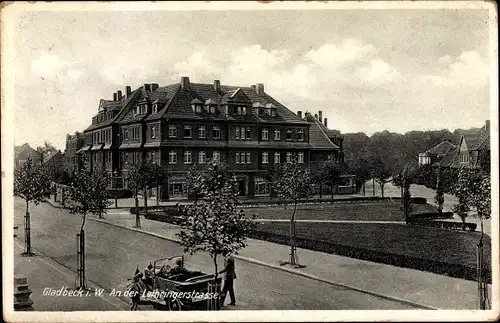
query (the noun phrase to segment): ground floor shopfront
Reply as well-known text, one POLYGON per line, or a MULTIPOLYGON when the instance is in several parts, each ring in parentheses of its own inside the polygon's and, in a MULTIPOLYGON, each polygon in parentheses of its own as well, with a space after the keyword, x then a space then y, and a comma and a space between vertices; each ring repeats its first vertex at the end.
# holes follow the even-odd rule
MULTIPOLYGON (((273 191, 270 182, 265 179, 265 174, 256 173, 234 173, 239 196, 252 198, 253 197, 267 197, 273 195, 273 191)), ((148 198, 163 200, 161 201, 172 199, 188 199, 190 196, 185 172, 171 175, 164 185, 154 188, 147 189, 148 198)), ((356 194, 355 177, 352 175, 346 175, 342 177, 342 182, 333 189, 333 194, 337 195, 348 194, 356 194)), ((328 186, 316 185, 314 187, 315 194, 331 194, 331 190, 328 186)))

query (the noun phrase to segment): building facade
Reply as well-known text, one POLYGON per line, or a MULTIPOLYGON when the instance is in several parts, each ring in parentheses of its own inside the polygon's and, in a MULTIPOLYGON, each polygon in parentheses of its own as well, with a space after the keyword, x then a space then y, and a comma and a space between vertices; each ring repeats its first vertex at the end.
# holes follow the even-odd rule
POLYGON ((73 174, 77 169, 79 165, 79 161, 77 157, 77 153, 84 145, 84 134, 80 132, 76 132, 74 135, 67 134, 66 139, 66 144, 64 154, 64 164, 63 169, 69 174, 73 174))
POLYGON ((28 158, 32 158, 33 162, 39 164, 39 154, 36 150, 31 147, 30 147, 28 143, 23 144, 23 145, 14 147, 14 169, 18 168, 19 167, 25 163, 28 159, 28 158))
POLYGON ((185 174, 194 165, 204 165, 211 159, 224 161, 238 180, 239 194, 245 196, 256 196, 269 195, 269 185, 265 179, 268 170, 275 164, 284 163, 295 158, 306 167, 330 154, 342 159, 341 138, 336 132, 330 132, 320 119, 312 121, 294 113, 266 93, 263 84, 242 87, 223 85, 216 79, 213 84, 191 83, 188 77, 182 77, 180 83, 160 87, 157 83, 147 84, 133 91, 127 86, 123 97, 120 90, 113 95, 113 100, 101 100, 98 113, 84 132, 84 144, 79 150, 87 155, 90 167, 103 167, 117 177, 125 178, 132 165, 148 159, 167 167, 171 175, 158 192, 154 188, 148 193, 152 196, 160 195, 161 199, 173 197, 184 197, 188 195, 185 174), (320 137, 310 129, 323 133, 320 137), (318 139, 330 142, 317 143, 318 139))

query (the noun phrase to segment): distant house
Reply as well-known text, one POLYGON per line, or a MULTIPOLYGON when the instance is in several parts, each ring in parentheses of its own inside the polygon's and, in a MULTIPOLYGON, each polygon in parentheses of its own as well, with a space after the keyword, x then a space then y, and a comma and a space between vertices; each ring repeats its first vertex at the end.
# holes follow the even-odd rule
POLYGON ((31 148, 28 143, 22 144, 24 145, 14 147, 14 168, 16 168, 20 166, 26 162, 30 156, 35 163, 39 158, 38 153, 35 149, 31 148))
POLYGON ((419 165, 429 165, 433 167, 448 167, 456 169, 463 167, 481 168, 482 159, 489 163, 490 149, 490 121, 487 120, 484 127, 478 130, 467 131, 462 131, 457 146, 447 141, 442 142, 434 147, 419 155, 419 165))
POLYGON ((447 141, 444 141, 439 144, 435 146, 423 153, 419 153, 419 165, 431 165, 432 167, 436 167, 440 165, 445 167, 450 165, 456 152, 457 146, 447 141))
POLYGON ((483 127, 478 131, 473 133, 464 133, 462 134, 458 145, 450 165, 451 168, 459 168, 464 167, 477 168, 481 168, 481 158, 485 157, 488 162, 491 151, 490 146, 490 122, 488 119, 483 127))

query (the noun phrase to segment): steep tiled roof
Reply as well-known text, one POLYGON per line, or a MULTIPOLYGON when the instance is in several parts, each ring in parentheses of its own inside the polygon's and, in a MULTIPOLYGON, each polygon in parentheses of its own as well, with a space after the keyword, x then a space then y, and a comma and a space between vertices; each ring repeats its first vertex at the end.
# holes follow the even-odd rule
POLYGON ((469 146, 468 142, 468 149, 471 150, 490 149, 490 134, 483 129, 481 129, 478 134, 477 139, 469 146))
MULTIPOLYGON (((266 93, 257 94, 256 90, 250 87, 243 87, 220 85, 220 92, 217 92, 212 84, 191 83, 187 89, 179 89, 175 96, 167 106, 164 115, 169 118, 181 118, 188 117, 194 119, 237 120, 251 120, 257 122, 283 122, 306 123, 298 117, 292 112, 266 93), (233 97, 239 90, 254 104, 258 102, 264 105, 270 103, 277 107, 277 117, 265 116, 256 116, 249 112, 247 116, 231 116, 225 117, 222 113, 214 114, 197 114, 193 112, 190 106, 190 102, 195 99, 205 102, 209 100, 218 105, 225 103, 233 97)), ((174 85, 177 87, 180 85, 174 85)))
POLYGON ((338 149, 339 147, 330 140, 325 128, 328 130, 320 121, 310 114, 306 113, 305 120, 310 123, 309 138, 309 143, 313 149, 338 149))
POLYGON ((454 157, 458 151, 456 146, 454 146, 454 147, 448 150, 448 151, 441 161, 441 165, 445 167, 447 167, 451 165, 453 163, 454 157))
POLYGON ((115 110, 119 110, 120 112, 113 118, 101 123, 91 125, 86 129, 84 131, 88 131, 96 129, 99 129, 110 125, 116 121, 120 118, 121 118, 125 109, 123 108, 129 106, 132 101, 133 100, 134 100, 138 93, 140 89, 138 89, 130 94, 128 97, 122 97, 121 100, 117 101, 109 101, 103 100, 105 105, 107 105, 115 110))
POLYGON ((63 154, 59 151, 55 151, 57 152, 50 152, 44 156, 43 161, 44 164, 51 160, 52 159, 56 156, 60 155, 61 157, 62 155, 63 154))
POLYGON ((426 153, 431 154, 441 155, 446 154, 451 150, 456 148, 456 146, 447 141, 444 141, 426 151, 426 153))

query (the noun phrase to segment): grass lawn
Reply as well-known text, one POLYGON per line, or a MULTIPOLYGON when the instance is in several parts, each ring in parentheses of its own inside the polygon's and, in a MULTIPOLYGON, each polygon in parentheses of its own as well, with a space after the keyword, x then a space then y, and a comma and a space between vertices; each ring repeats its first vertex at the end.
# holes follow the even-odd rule
MULTIPOLYGON (((474 279, 476 263, 476 247, 481 233, 445 230, 436 228, 409 225, 389 224, 328 223, 296 223, 296 231, 299 247, 373 261, 445 274, 466 279, 474 279)), ((288 245, 289 223, 264 222, 258 224, 255 237, 263 240, 267 240, 288 245), (278 236, 286 237, 279 241, 278 236)), ((485 235, 485 265, 491 269, 491 239, 485 235)))
MULTIPOLYGON (((351 203, 339 202, 331 204, 309 205, 298 205, 297 210, 296 219, 302 220, 342 220, 383 221, 404 221, 404 217, 400 209, 400 203, 393 201, 385 201, 381 202, 351 203)), ((246 208, 246 214, 251 214, 256 213, 257 218, 266 219, 289 219, 293 211, 293 205, 288 205, 286 210, 283 206, 278 207, 246 208)), ((417 213, 438 212, 434 206, 427 204, 413 204, 413 213, 417 213)))

